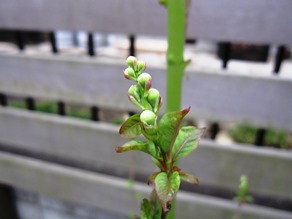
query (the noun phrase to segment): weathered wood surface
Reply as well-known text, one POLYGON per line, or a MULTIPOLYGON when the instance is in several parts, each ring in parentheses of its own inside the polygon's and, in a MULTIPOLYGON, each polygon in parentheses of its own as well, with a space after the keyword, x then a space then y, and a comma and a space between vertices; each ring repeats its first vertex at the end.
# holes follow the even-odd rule
MULTIPOLYGON (((65 0, 61 1, 55 0, 22 1, 16 0, 1 0, 0 5, 0 28, 35 30, 80 30, 116 33, 162 35, 166 35, 166 9, 158 4, 158 0, 137 1, 135 0, 93 0, 77 1, 65 0)), ((292 45, 292 28, 290 24, 292 20, 292 4, 290 0, 237 0, 239 1, 227 0, 214 1, 208 0, 192 0, 188 25, 188 36, 196 38, 206 38, 218 41, 225 41, 229 40, 264 44, 265 43, 292 45)))
MULTIPOLYGON (((132 111, 137 109, 128 101, 126 94, 131 82, 124 79, 122 71, 126 66, 122 60, 107 59, 101 58, 95 59, 75 57, 32 56, 12 55, 0 55, 0 92, 11 94, 41 98, 58 101, 62 100, 68 102, 86 104, 132 111)), ((185 74, 183 90, 183 107, 192 106, 190 117, 210 120, 248 123, 261 127, 272 127, 280 129, 292 130, 292 96, 287 94, 292 93, 292 80, 276 77, 247 76, 217 71, 211 72, 206 70, 193 68, 185 74)), ((147 69, 153 76, 153 86, 159 89, 165 98, 165 69, 161 66, 156 67, 147 69)))
MULTIPOLYGON (((118 178, 54 164, 11 154, 0 152, 0 181, 26 190, 35 191, 51 197, 93 206, 114 212, 125 214, 133 210, 139 213, 139 200, 135 197, 138 192, 144 196, 149 195, 151 188, 139 183, 135 183, 131 188, 126 181, 118 178)), ((188 219, 193 217, 214 219, 221 218, 231 218, 237 207, 236 203, 225 200, 184 192, 179 192, 177 199, 177 217, 188 219)), ((292 215, 291 212, 282 211, 273 209, 250 205, 244 205, 241 210, 242 217, 249 219, 290 219, 292 215)))
MULTIPOLYGON (((0 143, 20 149, 57 157, 57 158, 75 161, 90 167, 100 170, 104 168, 127 175, 130 171, 138 173, 149 174, 155 170, 148 156, 140 152, 131 152, 123 154, 117 154, 114 150, 115 146, 121 145, 125 140, 118 136, 118 127, 108 124, 85 121, 62 117, 5 108, 0 108, 0 143)), ((241 174, 246 174, 250 179, 250 188, 252 192, 263 195, 270 196, 274 196, 291 199, 292 195, 292 190, 289 188, 292 183, 292 177, 288 174, 291 170, 292 160, 292 152, 265 148, 256 148, 251 146, 227 145, 220 145, 207 141, 201 141, 201 146, 196 152, 181 162, 182 168, 186 171, 195 174, 200 180, 202 185, 209 185, 229 189, 236 190, 238 183, 241 174)))
POLYGON ((55 0, 21 1, 15 0, 1 0, 0 11, 0 27, 4 28, 34 30, 76 30, 93 31, 114 33, 145 34, 166 34, 166 9, 159 5, 157 0, 138 1, 132 0, 89 0, 79 1, 63 0, 61 1, 55 0))
POLYGON ((233 41, 257 43, 262 44, 266 43, 283 44, 287 44, 291 45, 292 41, 292 27, 290 24, 292 20, 292 2, 288 0, 259 0, 255 1, 251 0, 239 0, 235 1, 231 0, 221 0, 217 1, 207 0, 193 0, 191 6, 189 24, 189 35, 199 38, 205 38, 222 41, 233 41))
POLYGON ((128 215, 123 214, 105 210, 94 206, 83 205, 80 203, 70 202, 62 200, 56 198, 35 192, 17 188, 14 187, 14 194, 17 200, 17 209, 21 219, 42 219, 46 218, 57 219, 129 219, 128 215))

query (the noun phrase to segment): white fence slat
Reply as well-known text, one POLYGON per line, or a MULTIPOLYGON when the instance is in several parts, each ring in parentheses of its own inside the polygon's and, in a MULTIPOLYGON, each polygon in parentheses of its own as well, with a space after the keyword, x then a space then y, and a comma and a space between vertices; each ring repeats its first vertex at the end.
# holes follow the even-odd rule
POLYGON ((288 0, 259 0, 255 1, 251 0, 239 0, 235 1, 231 0, 221 0, 217 1, 207 0, 195 0, 197 1, 192 1, 189 20, 188 35, 198 38, 206 38, 218 41, 246 42, 264 44, 283 44, 292 45, 292 27, 290 24, 292 20, 292 16, 291 12, 292 8, 292 2, 288 0))
MULTIPOLYGON (((1 152, 0 155, 0 181, 17 187, 41 193, 52 197, 93 206, 114 212, 126 214, 130 211, 134 210, 139 213, 139 201, 136 197, 137 192, 147 197, 150 193, 151 188, 136 182, 133 187, 129 187, 127 180, 123 180, 118 178, 67 167, 37 160, 1 152)), ((186 219, 193 218, 194 215, 199 218, 204 218, 217 219, 219 214, 223 218, 230 218, 237 208, 237 204, 229 201, 216 198, 184 192, 179 192, 177 199, 177 217, 186 219)), ((250 219, 290 219, 292 214, 289 212, 251 205, 247 204, 241 208, 242 217, 250 219)))
MULTIPOLYGON (((162 35, 166 34, 166 27, 167 12, 165 8, 159 4, 157 0, 138 1, 134 0, 96 0, 76 1, 64 0, 60 1, 56 0, 21 1, 15 0, 2 0, 0 3, 0 28, 32 30, 78 30, 102 32, 131 34, 162 35)), ((192 0, 188 25, 188 37, 199 38, 206 38, 218 41, 237 41, 264 44, 283 44, 292 45, 292 28, 290 24, 292 19, 291 8, 292 10, 292 4, 290 0, 240 0, 236 1, 230 0, 210 1, 212 0, 192 0)))
MULTIPOLYGON (((103 167, 110 168, 118 173, 128 173, 129 169, 137 173, 150 174, 155 170, 154 166, 147 155, 137 152, 130 152, 122 154, 117 154, 114 150, 115 146, 123 144, 126 140, 121 138, 118 134, 118 127, 108 124, 91 122, 62 117, 11 109, 0 108, 0 143, 6 145, 10 145, 14 148, 36 152, 65 159, 69 159, 89 166, 93 168, 102 169, 103 167)), ((197 151, 181 162, 181 167, 186 171, 195 174, 200 180, 202 184, 236 190, 240 176, 245 173, 250 179, 250 188, 252 192, 259 194, 271 196, 276 196, 289 199, 292 195, 291 190, 289 186, 292 182, 292 178, 287 175, 292 164, 292 152, 265 148, 257 148, 250 146, 240 146, 236 145, 232 146, 215 144, 209 141, 201 141, 201 145, 197 151), (276 172, 278 177, 272 177, 270 172, 276 172)))
POLYGON ((166 10, 155 0, 140 1, 130 0, 90 0, 78 1, 64 0, 60 1, 56 0, 21 1, 15 0, 2 0, 0 10, 0 28, 31 30, 42 30, 46 31, 51 30, 79 30, 97 32, 136 34, 140 33, 149 34, 161 34, 165 35, 166 31, 166 10))
MULTIPOLYGON (((0 92, 6 93, 54 100, 57 101, 62 100, 68 102, 86 104, 132 111, 137 109, 128 101, 126 94, 131 82, 124 79, 122 72, 126 65, 121 61, 110 59, 98 59, 94 60, 87 58, 82 59, 65 57, 59 58, 47 56, 0 55, 0 92)), ((192 106, 192 109, 189 115, 192 117, 210 120, 249 123, 256 126, 292 130, 292 96, 287 94, 292 93, 292 80, 276 77, 266 77, 238 75, 220 71, 212 73, 202 69, 194 69, 187 72, 184 81, 182 107, 192 106)), ((165 68, 161 67, 148 68, 147 71, 153 72, 153 86, 157 88, 161 91, 163 97, 165 97, 165 68)))

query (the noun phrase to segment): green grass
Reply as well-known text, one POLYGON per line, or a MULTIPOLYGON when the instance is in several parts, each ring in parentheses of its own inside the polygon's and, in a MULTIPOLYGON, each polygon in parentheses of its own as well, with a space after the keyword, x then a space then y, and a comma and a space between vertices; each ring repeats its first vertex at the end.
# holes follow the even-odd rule
MULTIPOLYGON (((284 132, 271 129, 267 129, 265 134, 264 141, 264 145, 279 148, 288 149, 292 149, 292 136, 284 132)), ((230 130, 230 134, 233 140, 239 143, 250 144, 254 144, 255 138, 256 140, 257 130, 259 129, 250 126, 248 125, 240 125, 230 130)))
MULTIPOLYGON (((79 106, 69 105, 71 104, 66 104, 66 116, 71 117, 88 120, 91 120, 91 116, 90 107, 79 106)), ((46 113, 54 114, 58 114, 58 107, 56 102, 52 101, 42 101, 38 100, 40 101, 35 101, 36 106, 36 110, 35 111, 46 113)), ((10 101, 9 99, 9 107, 11 107, 21 109, 27 109, 26 105, 24 100, 15 99, 11 99, 10 101)), ((110 121, 109 122, 116 125, 121 125, 124 121, 123 117, 122 116, 114 118, 110 121)))
MULTIPOLYGON (((89 109, 90 108, 80 107, 75 107, 66 105, 66 116, 67 116, 84 119, 88 119, 88 121, 91 117, 91 115, 89 109)), ((41 112, 54 114, 58 114, 58 110, 57 103, 52 101, 36 101, 36 111, 41 112)), ((20 109, 26 109, 26 105, 24 101, 20 100, 10 100, 9 102, 9 106, 12 107, 20 109)))
POLYGON ((67 107, 66 115, 68 116, 77 118, 90 120, 91 119, 91 115, 90 111, 88 107, 87 108, 83 107, 67 107))

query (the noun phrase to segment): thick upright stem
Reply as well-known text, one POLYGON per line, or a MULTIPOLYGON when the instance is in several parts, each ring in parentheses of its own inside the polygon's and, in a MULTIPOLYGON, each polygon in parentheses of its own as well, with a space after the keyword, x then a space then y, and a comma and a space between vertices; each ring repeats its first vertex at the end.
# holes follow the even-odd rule
MULTIPOLYGON (((183 56, 184 50, 186 18, 186 0, 167 0, 166 6, 168 11, 168 39, 167 62, 167 81, 166 104, 166 112, 177 111, 180 109, 181 105, 182 81, 183 76, 185 67, 184 54, 183 56)), ((167 214, 167 219, 175 219, 175 200, 173 200, 171 204, 173 209, 167 214)))
POLYGON ((186 4, 186 0, 167 0, 168 20, 168 39, 167 62, 167 83, 166 106, 166 110, 167 112, 180 110, 181 100, 182 80, 184 72, 185 64, 183 54, 184 49, 185 33, 186 4))

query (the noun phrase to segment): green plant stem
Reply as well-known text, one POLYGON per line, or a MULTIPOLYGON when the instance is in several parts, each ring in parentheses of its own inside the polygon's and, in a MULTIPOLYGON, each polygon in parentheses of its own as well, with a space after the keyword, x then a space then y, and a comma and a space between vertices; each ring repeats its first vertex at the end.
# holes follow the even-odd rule
POLYGON ((166 105, 166 112, 176 111, 180 109, 181 101, 182 80, 184 72, 185 66, 184 58, 183 54, 184 50, 185 34, 185 28, 186 6, 186 0, 167 0, 168 20, 168 39, 167 62, 167 82, 166 105))
MULTIPOLYGON (((167 0, 166 6, 168 11, 168 39, 167 62, 167 80, 166 103, 166 112, 177 111, 180 109, 181 104, 182 82, 185 67, 184 54, 183 56, 184 51, 186 15, 186 0, 167 0)), ((175 200, 171 202, 172 209, 167 215, 167 219, 175 219, 175 200)))

